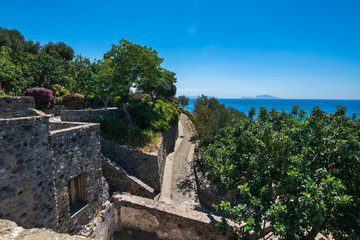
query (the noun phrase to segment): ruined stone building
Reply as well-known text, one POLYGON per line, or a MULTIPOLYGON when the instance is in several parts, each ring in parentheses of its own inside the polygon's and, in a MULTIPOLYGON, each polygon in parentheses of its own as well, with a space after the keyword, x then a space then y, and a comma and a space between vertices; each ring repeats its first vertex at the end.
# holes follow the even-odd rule
POLYGON ((35 109, 33 97, 8 97, 0 99, 0 218, 12 220, 25 228, 38 227, 50 228, 56 231, 73 233, 77 231, 92 218, 94 217, 104 201, 108 200, 108 190, 101 173, 99 125, 91 123, 50 122, 48 117, 35 109))
MULTIPOLYGON (((36 111, 33 97, 0 97, 0 238, 19 239, 18 231, 32 234, 37 231, 26 230, 22 228, 48 228, 61 233, 78 234, 95 239, 105 240, 117 234, 137 232, 153 239, 228 239, 233 233, 232 231, 220 232, 215 226, 216 221, 225 221, 218 216, 158 200, 157 196, 162 189, 165 165, 176 142, 182 142, 182 137, 178 135, 179 125, 175 125, 164 133, 154 152, 149 153, 118 144, 111 140, 101 138, 99 125, 91 122, 97 116, 104 114, 105 110, 98 109, 90 110, 61 110, 61 121, 55 121, 40 111, 36 111), (111 192, 112 198, 108 198, 111 192)), ((120 113, 119 108, 105 112, 118 117, 120 113)), ((79 239, 75 236, 68 237, 60 239, 79 239)), ((47 234, 58 234, 44 229, 47 234)))

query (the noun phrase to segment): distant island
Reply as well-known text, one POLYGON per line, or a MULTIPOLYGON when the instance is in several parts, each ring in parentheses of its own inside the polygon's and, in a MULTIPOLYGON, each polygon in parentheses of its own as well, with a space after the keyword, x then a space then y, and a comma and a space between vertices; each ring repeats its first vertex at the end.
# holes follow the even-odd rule
POLYGON ((240 99, 277 99, 279 98, 274 96, 268 95, 259 95, 255 97, 243 97, 240 99))

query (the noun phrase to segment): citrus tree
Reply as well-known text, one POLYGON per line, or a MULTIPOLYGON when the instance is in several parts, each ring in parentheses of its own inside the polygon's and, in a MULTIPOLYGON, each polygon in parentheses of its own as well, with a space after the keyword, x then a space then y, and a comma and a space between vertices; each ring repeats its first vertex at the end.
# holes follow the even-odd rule
POLYGON ((255 113, 254 109, 250 110, 249 115, 250 119, 242 119, 232 128, 224 129, 217 137, 215 143, 201 149, 201 162, 207 170, 207 177, 213 181, 219 188, 236 189, 236 201, 232 202, 223 201, 217 206, 220 210, 224 211, 235 221, 248 223, 246 230, 253 230, 261 234, 264 221, 270 222, 273 227, 273 232, 282 239, 313 239, 321 231, 330 232, 337 239, 359 239, 360 233, 360 127, 359 120, 346 116, 346 108, 339 106, 334 113, 328 114, 316 106, 308 116, 296 106, 290 113, 278 112, 273 109, 269 111, 265 108, 260 108, 256 119, 253 118, 255 113))

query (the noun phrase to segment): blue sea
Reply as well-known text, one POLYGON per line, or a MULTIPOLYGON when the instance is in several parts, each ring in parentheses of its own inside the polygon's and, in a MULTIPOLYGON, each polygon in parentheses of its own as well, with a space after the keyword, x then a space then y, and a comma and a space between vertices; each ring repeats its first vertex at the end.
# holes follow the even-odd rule
MULTIPOLYGON (((221 103, 228 107, 233 107, 247 114, 249 109, 254 106, 258 111, 260 107, 265 107, 269 109, 275 108, 279 111, 284 110, 288 113, 294 105, 298 106, 302 109, 306 111, 307 115, 311 111, 313 107, 319 106, 325 111, 329 113, 333 113, 337 106, 341 105, 347 107, 347 112, 348 116, 352 116, 355 112, 360 114, 360 100, 333 100, 311 99, 224 99, 218 98, 217 100, 221 103)), ((193 102, 197 99, 189 99, 189 105, 184 108, 191 111, 194 107, 193 102)))

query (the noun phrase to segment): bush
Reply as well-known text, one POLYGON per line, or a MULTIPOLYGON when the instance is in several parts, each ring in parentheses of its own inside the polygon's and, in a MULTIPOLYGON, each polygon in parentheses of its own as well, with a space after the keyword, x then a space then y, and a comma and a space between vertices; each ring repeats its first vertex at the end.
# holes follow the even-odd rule
POLYGON ((31 96, 34 98, 35 102, 36 108, 40 109, 44 109, 49 107, 51 103, 52 95, 53 94, 51 90, 44 88, 33 88, 29 89, 29 87, 25 92, 25 96, 31 96))
POLYGON ((180 109, 177 105, 159 100, 154 103, 142 100, 143 99, 133 99, 129 105, 128 110, 132 118, 133 123, 140 127, 142 129, 146 129, 150 128, 155 132, 168 130, 172 125, 177 123, 180 113, 180 109))
POLYGON ((71 106, 71 107, 76 109, 82 107, 84 104, 84 95, 77 93, 68 93, 62 96, 62 101, 64 105, 66 105, 71 106))
POLYGON ((142 129, 144 129, 151 128, 152 124, 155 120, 155 116, 153 110, 153 103, 139 99, 132 99, 128 106, 128 111, 131 116, 133 123, 140 127, 142 129))
POLYGON ((101 132, 111 139, 114 139, 123 144, 126 144, 134 146, 144 145, 151 140, 153 136, 153 132, 149 129, 147 130, 143 130, 136 125, 130 125, 122 121, 111 117, 105 116, 100 116, 95 119, 95 122, 100 123, 101 132))
POLYGON ((51 105, 62 105, 63 101, 63 98, 61 97, 53 97, 52 102, 51 100, 51 105))
POLYGON ((51 89, 53 92, 53 96, 56 97, 60 97, 66 94, 70 93, 71 92, 64 87, 58 84, 54 84, 56 85, 52 85, 51 89))
POLYGON ((179 118, 180 113, 180 109, 176 108, 179 106, 169 103, 165 102, 161 100, 157 100, 154 105, 153 113, 155 120, 156 121, 152 123, 152 129, 155 131, 164 131, 168 130, 171 126, 177 123, 179 118))

